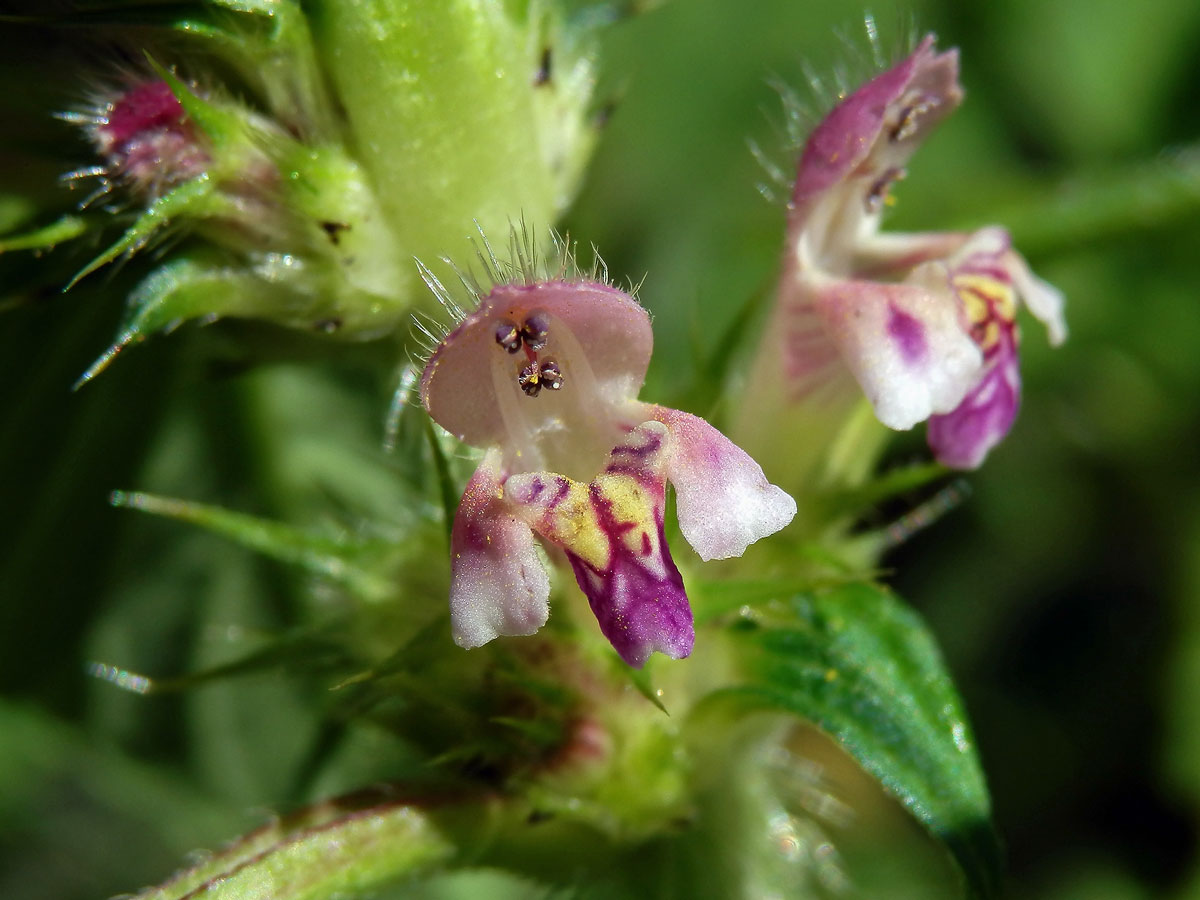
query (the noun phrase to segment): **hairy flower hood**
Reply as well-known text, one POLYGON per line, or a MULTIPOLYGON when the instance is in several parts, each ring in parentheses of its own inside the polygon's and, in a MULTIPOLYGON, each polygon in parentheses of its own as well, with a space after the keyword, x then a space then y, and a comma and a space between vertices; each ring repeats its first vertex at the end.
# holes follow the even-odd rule
POLYGON ((690 654, 694 638, 690 606, 664 537, 666 483, 676 486, 678 519, 684 536, 704 560, 740 555, 748 544, 787 525, 797 510, 793 499, 767 481, 758 464, 702 418, 638 400, 653 345, 648 313, 628 294, 602 282, 560 278, 496 284, 432 352, 421 381, 421 400, 435 421, 467 443, 489 449, 463 495, 452 531, 452 628, 457 643, 472 648, 503 634, 530 634, 546 622, 550 586, 535 544, 535 535, 564 552, 604 634, 628 663, 640 667, 654 650, 677 658, 690 654))
POLYGON ((836 106, 810 135, 803 152, 792 198, 793 220, 805 218, 807 211, 822 198, 825 192, 846 179, 866 176, 907 161, 929 132, 961 103, 963 94, 958 82, 958 50, 935 53, 933 36, 927 36, 912 54, 896 66, 877 76, 836 106))
POLYGON ((602 283, 551 280, 530 284, 500 284, 483 297, 477 309, 444 339, 429 359, 421 383, 422 402, 440 425, 464 442, 480 447, 501 446, 508 467, 527 470, 550 463, 560 470, 582 475, 596 468, 597 459, 581 460, 575 454, 587 451, 596 430, 609 430, 614 438, 622 428, 639 422, 635 401, 649 364, 654 337, 646 311, 628 294, 602 283), (569 369, 562 389, 549 389, 528 397, 519 382, 519 374, 540 352, 540 362, 562 360, 569 369), (531 350, 525 340, 511 353, 497 343, 497 329, 511 326, 519 330, 533 313, 546 324, 546 342, 540 351, 531 350))

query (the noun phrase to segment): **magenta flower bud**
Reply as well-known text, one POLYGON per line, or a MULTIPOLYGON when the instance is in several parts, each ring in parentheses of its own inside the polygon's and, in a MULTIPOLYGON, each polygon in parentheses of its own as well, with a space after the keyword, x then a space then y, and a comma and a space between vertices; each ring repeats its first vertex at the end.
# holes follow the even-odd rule
POLYGON ((789 214, 787 252, 775 315, 756 378, 782 380, 784 386, 773 395, 792 405, 814 395, 845 395, 838 385, 850 379, 858 383, 883 425, 903 430, 930 419, 930 443, 939 461, 958 468, 975 468, 1013 423, 1018 403, 1016 310, 1019 299, 1045 324, 1055 345, 1065 338, 1061 294, 1032 275, 1002 228, 986 228, 974 233, 880 234, 879 227, 891 186, 903 175, 908 159, 928 133, 962 101, 956 50, 938 53, 928 35, 908 58, 882 73, 838 104, 812 133, 801 156, 789 214))
POLYGON ((421 400, 435 421, 464 441, 489 450, 463 495, 453 526, 451 604, 453 637, 463 647, 476 647, 502 634, 532 634, 547 620, 549 584, 534 545, 534 535, 564 552, 604 634, 625 661, 639 668, 655 650, 679 659, 690 654, 694 639, 691 611, 680 574, 665 542, 664 519, 667 482, 676 486, 678 518, 685 537, 704 560, 740 555, 750 543, 784 527, 797 512, 793 498, 767 482, 759 465, 704 419, 637 400, 650 358, 652 337, 648 314, 631 296, 605 283, 559 278, 496 284, 432 352, 421 381, 421 400))
POLYGON ((89 130, 97 151, 104 160, 107 176, 125 183, 140 196, 157 197, 172 186, 196 177, 204 172, 210 160, 181 104, 165 81, 156 80, 137 84, 111 99, 89 130))

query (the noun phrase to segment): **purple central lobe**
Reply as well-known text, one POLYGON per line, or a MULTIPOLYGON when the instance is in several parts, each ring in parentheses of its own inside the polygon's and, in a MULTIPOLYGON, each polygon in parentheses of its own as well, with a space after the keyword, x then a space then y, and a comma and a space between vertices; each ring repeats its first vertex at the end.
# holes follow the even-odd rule
POLYGON ((641 553, 634 553, 621 535, 636 525, 614 519, 609 501, 595 495, 593 500, 602 528, 609 534, 612 552, 607 570, 599 572, 567 549, 567 557, 603 633, 627 664, 640 668, 655 650, 676 658, 690 655, 694 641, 693 619, 681 576, 667 549, 660 507, 655 518, 660 553, 653 559, 654 543, 647 531, 642 534, 641 553))
POLYGON ((940 463, 959 469, 973 469, 981 465, 988 453, 1009 431, 1016 417, 1020 400, 1020 381, 1015 338, 1011 327, 1004 331, 995 351, 989 355, 984 374, 979 383, 950 414, 930 416, 927 434, 928 442, 940 463))

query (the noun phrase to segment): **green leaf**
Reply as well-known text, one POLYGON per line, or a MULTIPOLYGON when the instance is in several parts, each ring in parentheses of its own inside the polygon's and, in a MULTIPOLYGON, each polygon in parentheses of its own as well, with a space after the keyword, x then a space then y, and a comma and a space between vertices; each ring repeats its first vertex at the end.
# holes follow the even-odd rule
POLYGON ((998 846, 990 818, 990 801, 964 711, 934 641, 919 617, 887 590, 874 584, 854 583, 791 598, 786 603, 787 616, 766 626, 739 626, 731 635, 745 657, 746 684, 716 692, 715 698, 748 702, 752 706, 788 711, 809 720, 833 737, 948 849, 962 871, 971 896, 990 897, 998 892, 998 846))
POLYGON ((340 663, 345 655, 316 628, 283 635, 269 642, 263 647, 229 662, 177 677, 155 678, 102 662, 89 663, 86 670, 92 676, 135 694, 158 694, 191 690, 204 684, 291 665, 297 667, 303 666, 310 670, 318 668, 325 659, 332 664, 340 663))
POLYGON ((647 700, 665 714, 669 714, 667 709, 662 700, 660 695, 655 689, 651 680, 651 673, 645 668, 640 669, 624 666, 623 668, 634 688, 647 700))
POLYGON ((834 492, 826 501, 835 513, 858 513, 871 506, 902 495, 911 493, 952 474, 951 470, 937 462, 924 462, 892 468, 859 487, 834 492))
MULTIPOLYGON (((217 317, 242 310, 252 313, 260 309, 269 310, 272 304, 282 305, 283 289, 250 273, 203 259, 181 257, 156 268, 130 293, 124 322, 114 342, 76 381, 76 390, 104 371, 123 350, 156 332, 170 329, 182 322, 206 316, 217 317)), ((102 257, 95 265, 102 265, 106 260, 102 257)))
POLYGON ((89 226, 87 220, 77 215, 67 215, 47 225, 21 234, 0 238, 0 253, 18 250, 37 249, 48 249, 58 244, 75 238, 86 232, 89 226))
POLYGON ((245 117, 209 102, 199 96, 170 71, 147 53, 146 58, 149 65, 162 80, 166 82, 175 98, 179 102, 186 114, 215 146, 247 141, 247 125, 245 117))
POLYGON ((153 202, 127 230, 121 238, 76 274, 66 286, 67 291, 88 275, 123 255, 132 255, 142 249, 177 217, 184 216, 200 218, 231 210, 229 201, 216 193, 208 174, 202 174, 195 179, 185 182, 153 202))
POLYGON ((163 885, 136 895, 143 900, 169 900, 202 894, 215 900, 238 900, 269 895, 276 900, 313 900, 373 895, 381 886, 424 874, 455 856, 456 847, 418 805, 388 798, 382 791, 311 807, 254 832, 163 885))
POLYGON ((287 564, 295 565, 311 573, 346 585, 364 597, 373 598, 387 596, 393 587, 368 567, 359 566, 355 561, 367 551, 363 544, 345 535, 327 536, 307 532, 284 523, 260 518, 215 506, 137 492, 114 491, 109 499, 114 506, 127 507, 197 525, 287 564))
MULTIPOLYGON (((337 132, 339 119, 328 96, 321 66, 318 60, 304 9, 296 2, 279 3, 272 0, 217 0, 213 5, 238 15, 236 22, 226 17, 214 17, 214 26, 199 33, 209 47, 219 46, 248 81, 261 83, 268 108, 299 133, 309 136, 320 135, 327 138, 337 132), (246 17, 254 17, 270 26, 265 31, 248 26, 246 17)), ((180 21, 176 27, 184 33, 194 33, 190 22, 180 21)))

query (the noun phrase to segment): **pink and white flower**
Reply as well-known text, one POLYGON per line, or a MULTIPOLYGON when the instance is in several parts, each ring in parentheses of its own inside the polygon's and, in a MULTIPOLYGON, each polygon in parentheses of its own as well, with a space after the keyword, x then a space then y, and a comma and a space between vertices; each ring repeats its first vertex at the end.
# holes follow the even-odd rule
POLYGON ((789 212, 787 248, 778 304, 768 340, 776 342, 770 358, 791 402, 837 385, 848 374, 859 384, 883 424, 902 431, 929 419, 929 441, 939 461, 960 468, 976 467, 1011 426, 1019 402, 1016 313, 1018 298, 1045 324, 1054 345, 1064 340, 1063 298, 1056 289, 1032 275, 1002 227, 987 227, 976 232, 880 233, 879 226, 892 183, 905 175, 904 165, 926 135, 962 101, 956 50, 938 53, 928 35, 908 58, 881 74, 837 105, 811 134, 801 157, 789 212))
POLYGON ((458 506, 452 533, 451 621, 454 640, 464 647, 477 647, 501 635, 526 635, 539 630, 548 617, 549 583, 534 537, 563 552, 605 635, 625 661, 639 668, 655 650, 679 659, 691 653, 694 639, 692 617, 683 582, 663 536, 667 481, 675 486, 682 534, 704 560, 739 556, 751 542, 784 528, 797 512, 793 498, 768 482, 758 464, 702 418, 637 400, 650 359, 653 337, 647 312, 628 294, 603 282, 563 277, 498 281, 432 352, 421 381, 421 401, 435 421, 467 444, 488 449, 458 506))

